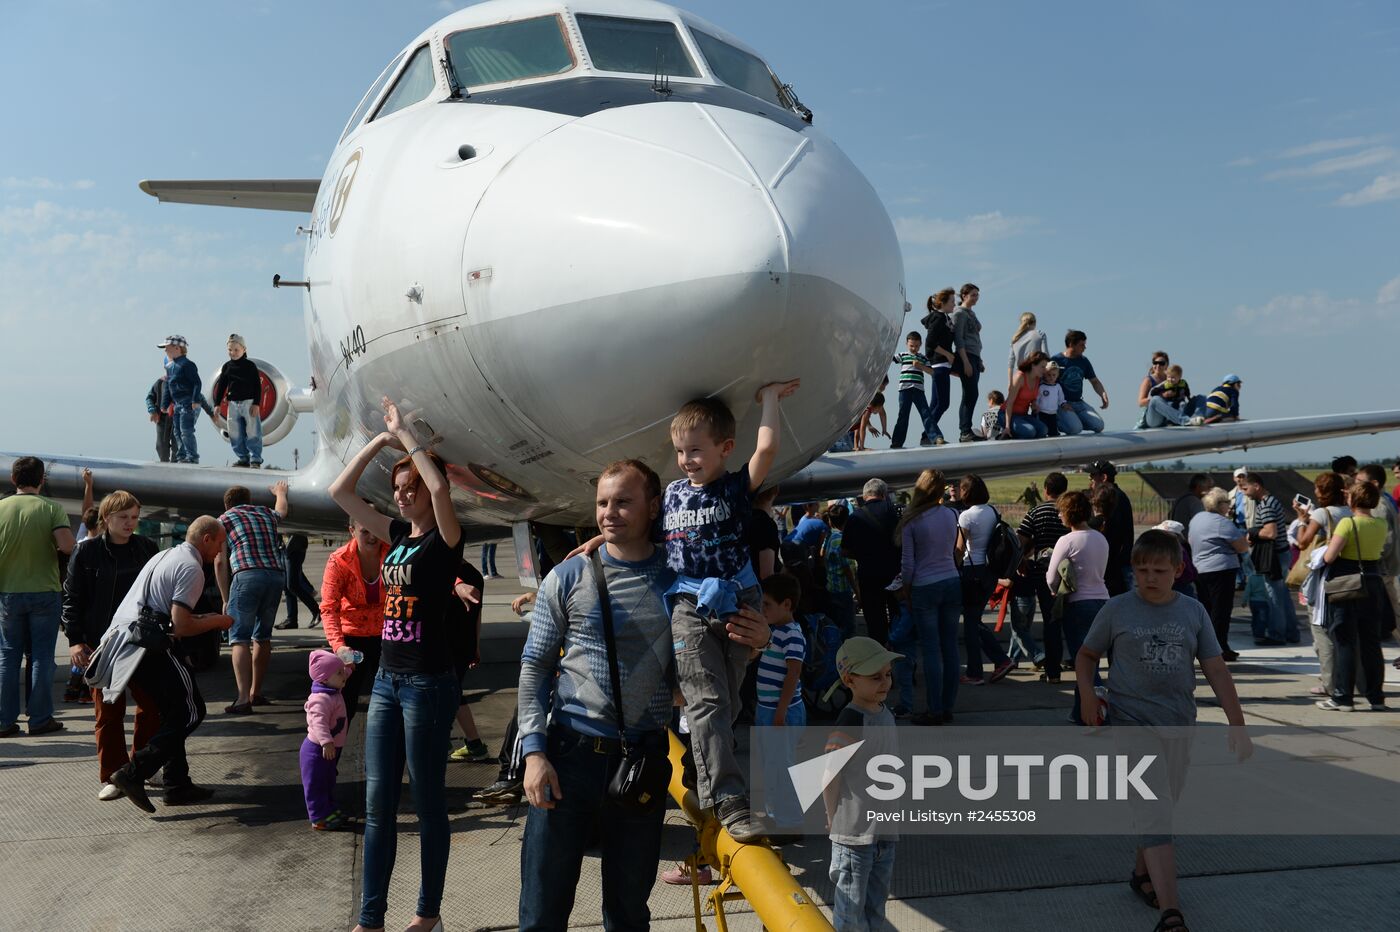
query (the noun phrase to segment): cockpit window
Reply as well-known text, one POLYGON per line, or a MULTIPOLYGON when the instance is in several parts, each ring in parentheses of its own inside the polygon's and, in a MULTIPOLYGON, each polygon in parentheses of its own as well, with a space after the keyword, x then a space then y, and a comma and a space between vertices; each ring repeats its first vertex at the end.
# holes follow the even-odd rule
POLYGON ((358 125, 370 107, 377 99, 384 86, 397 69, 405 53, 400 53, 389 64, 371 86, 362 99, 356 110, 348 122, 342 134, 342 140, 358 125))
POLYGON ((396 83, 373 118, 380 119, 425 99, 432 91, 436 82, 429 48, 426 44, 416 51, 396 83))
POLYGON ((593 64, 598 70, 653 75, 658 74, 681 77, 700 77, 699 72, 684 46, 674 24, 667 22, 582 14, 577 14, 576 19, 593 64))
POLYGON ((575 63, 558 17, 552 15, 466 30, 449 36, 446 41, 452 67, 460 84, 470 93, 472 87, 564 73, 573 68, 575 63))
POLYGON ((778 82, 764 62, 755 56, 722 40, 692 28, 692 33, 699 47, 717 78, 728 85, 758 98, 785 108, 791 107, 778 82))

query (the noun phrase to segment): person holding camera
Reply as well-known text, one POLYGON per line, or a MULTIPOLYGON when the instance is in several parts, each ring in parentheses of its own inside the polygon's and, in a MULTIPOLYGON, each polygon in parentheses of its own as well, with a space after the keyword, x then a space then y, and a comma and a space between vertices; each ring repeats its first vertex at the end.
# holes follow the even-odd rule
POLYGON ((190 670, 173 654, 174 639, 232 627, 233 619, 225 614, 195 615, 193 609, 205 587, 205 565, 222 552, 225 536, 218 519, 202 515, 189 526, 185 542, 147 561, 137 575, 88 662, 87 683, 95 689, 102 689, 102 703, 117 703, 128 686, 151 697, 159 713, 159 725, 147 743, 133 754, 129 763, 110 774, 109 782, 137 807, 150 814, 156 811, 145 790, 145 782, 164 766, 167 806, 205 801, 214 791, 195 785, 190 778, 184 742, 205 718, 205 704, 190 670))
MULTIPOLYGON (((530 805, 523 838, 519 927, 526 932, 567 929, 584 852, 597 833, 602 842, 603 922, 610 929, 647 929, 650 922, 648 895, 657 872, 669 772, 667 728, 673 702, 673 637, 664 595, 676 577, 650 539, 661 504, 661 484, 655 472, 637 460, 625 460, 608 465, 598 481, 596 519, 605 543, 591 555, 572 556, 549 572, 536 599, 520 675, 518 717, 525 762, 524 791, 530 805), (640 787, 619 779, 623 762, 645 758, 640 787)), ((770 634, 761 614, 748 607, 729 623, 729 638, 754 649, 766 646, 770 634)))

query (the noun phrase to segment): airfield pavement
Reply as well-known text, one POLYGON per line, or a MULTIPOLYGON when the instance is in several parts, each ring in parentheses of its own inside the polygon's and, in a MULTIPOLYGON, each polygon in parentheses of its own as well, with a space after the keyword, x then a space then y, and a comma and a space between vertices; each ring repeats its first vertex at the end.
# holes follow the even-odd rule
MULTIPOLYGON (((227 660, 199 678, 211 714, 189 742, 191 775, 218 795, 201 806, 159 809, 148 817, 126 801, 99 802, 90 706, 58 705, 63 733, 0 740, 0 876, 5 884, 0 929, 117 930, 345 930, 357 916, 361 851, 358 833, 314 833, 307 826, 298 769, 298 749, 304 733, 305 652, 318 644, 319 628, 276 632, 269 693, 276 704, 249 717, 221 713, 233 692, 227 660)), ((888 920, 899 930, 1149 930, 1157 918, 1127 890, 1133 840, 1128 837, 922 837, 901 840, 888 920)), ((1400 837, 1258 836, 1184 837, 1177 840, 1183 909, 1193 930, 1400 929, 1400 837)), ((506 929, 515 927, 524 808, 468 808, 470 793, 494 780, 495 762, 448 765, 448 793, 453 839, 443 916, 446 930, 506 929)), ((1232 670, 1250 722, 1315 726, 1340 724, 1305 695, 1317 669, 1305 636, 1302 647, 1244 649, 1232 670)), ((508 608, 520 587, 505 579, 487 584, 482 666, 469 675, 466 691, 479 726, 493 754, 515 705, 518 652, 526 627, 508 608)), ((1001 684, 959 692, 958 725, 1060 722, 1068 706, 1069 685, 1050 686, 1023 669, 1001 684)), ((388 928, 402 928, 412 916, 418 880, 415 816, 405 793, 388 928)), ((820 903, 830 902, 825 838, 783 849, 795 876, 820 903)), ((655 930, 695 929, 690 889, 657 883, 650 898, 655 930)), ((1343 724, 1368 726, 1356 749, 1400 756, 1400 718, 1357 713, 1343 724)), ((591 855, 584 863, 571 928, 600 928, 599 864, 591 855)), ((363 715, 357 717, 340 769, 339 795, 346 803, 363 793, 363 715)), ((663 840, 663 869, 688 855, 693 835, 673 806, 663 840)), ((725 910, 735 932, 762 927, 742 901, 725 910)), ((1220 720, 1207 687, 1198 690, 1202 720, 1220 720)), ((313 546, 306 571, 317 582, 327 550, 313 546)), ((1249 643, 1246 613, 1236 610, 1237 643, 1249 643)), ((1400 675, 1387 664, 1391 695, 1400 697, 1400 675)), ((499 566, 514 566, 509 541, 500 547, 499 566)), ((66 648, 60 647, 60 677, 67 676, 66 648)))

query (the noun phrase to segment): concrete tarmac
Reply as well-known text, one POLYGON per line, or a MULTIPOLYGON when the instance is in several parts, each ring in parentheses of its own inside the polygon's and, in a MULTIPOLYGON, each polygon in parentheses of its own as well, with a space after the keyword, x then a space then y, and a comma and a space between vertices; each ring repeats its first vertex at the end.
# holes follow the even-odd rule
MULTIPOLYGON (((90 706, 58 704, 63 733, 0 740, 0 871, 5 891, 0 930, 345 930, 358 913, 361 850, 359 833, 317 833, 307 825, 296 756, 304 733, 305 652, 322 642, 302 609, 302 629, 276 632, 268 693, 276 704, 248 717, 222 714, 234 692, 227 658, 198 678, 210 715, 188 744, 193 779, 217 792, 207 805, 162 807, 149 817, 124 800, 100 802, 90 706)), ((889 922, 900 930, 1150 930, 1157 916, 1130 893, 1131 837, 907 837, 899 846, 889 922)), ((1196 836, 1177 843, 1183 908, 1193 930, 1387 930, 1400 927, 1400 839, 1392 837, 1196 836)), ((477 808, 468 797, 495 779, 495 763, 448 765, 448 792, 453 838, 443 915, 446 930, 514 929, 518 905, 520 848, 526 808, 477 808)), ((1317 670, 1306 644, 1287 648, 1248 647, 1232 670, 1251 723, 1367 726, 1366 754, 1380 747, 1400 756, 1400 716, 1324 713, 1306 696, 1317 670)), ((479 728, 494 754, 514 706, 519 650, 526 626, 508 608, 519 588, 512 579, 487 584, 482 666, 469 675, 465 692, 479 728)), ((999 684, 959 691, 959 725, 1057 723, 1069 708, 1069 687, 1042 684, 1032 671, 1021 669, 999 684)), ((387 928, 402 928, 411 919, 418 889, 417 839, 410 791, 404 794, 387 928)), ((830 903, 827 841, 813 838, 783 850, 794 874, 818 902, 830 903)), ((695 930, 690 889, 657 883, 650 898, 655 930, 695 930)), ((340 766, 339 798, 349 811, 363 811, 363 715, 357 718, 340 766)), ((570 928, 602 927, 599 861, 585 859, 570 928)), ((663 869, 690 853, 693 834, 673 807, 663 839, 663 869)), ((756 930, 762 926, 741 901, 726 907, 730 930, 756 930)), ((1202 720, 1220 719, 1207 686, 1198 691, 1202 720)), ((1234 646, 1250 643, 1247 613, 1236 611, 1234 646)), ((326 551, 313 546, 306 571, 318 583, 326 551)), ((60 635, 58 697, 67 674, 65 639, 60 635)), ((509 542, 502 542, 498 566, 515 566, 509 542)), ((1400 674, 1387 666, 1391 696, 1400 695, 1400 674)), ((1400 652, 1386 644, 1387 661, 1400 652)))

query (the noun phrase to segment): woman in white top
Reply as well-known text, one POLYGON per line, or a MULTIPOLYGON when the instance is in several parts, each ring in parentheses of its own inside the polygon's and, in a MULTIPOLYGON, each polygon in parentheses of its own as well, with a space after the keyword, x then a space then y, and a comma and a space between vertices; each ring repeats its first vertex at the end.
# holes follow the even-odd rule
MULTIPOLYGON (((1060 583, 1060 565, 1067 561, 1073 565, 1075 591, 1069 594, 1062 621, 1063 633, 1069 658, 1076 657, 1094 619, 1109 597, 1104 577, 1109 555, 1109 544, 1104 534, 1090 528, 1088 523, 1092 511, 1088 496, 1081 491, 1069 491, 1060 496, 1056 503, 1062 523, 1072 530, 1056 542, 1047 570, 1046 579, 1052 591, 1056 591, 1060 583)), ((1084 725, 1080 718, 1077 686, 1070 717, 1076 724, 1084 725)), ((1051 676, 1059 671, 1047 671, 1047 680, 1054 682, 1059 678, 1051 676)), ((1095 681, 1096 687, 1101 681, 1096 668, 1095 681)))
POLYGON ((982 651, 992 658, 994 667, 989 679, 993 682, 1002 679, 1016 666, 995 636, 982 622, 982 616, 997 581, 987 566, 987 549, 998 520, 997 512, 988 504, 989 493, 983 479, 970 474, 960 479, 959 498, 966 508, 958 517, 958 549, 962 555, 961 576, 965 643, 967 651, 967 672, 960 682, 965 685, 984 685, 982 651))

